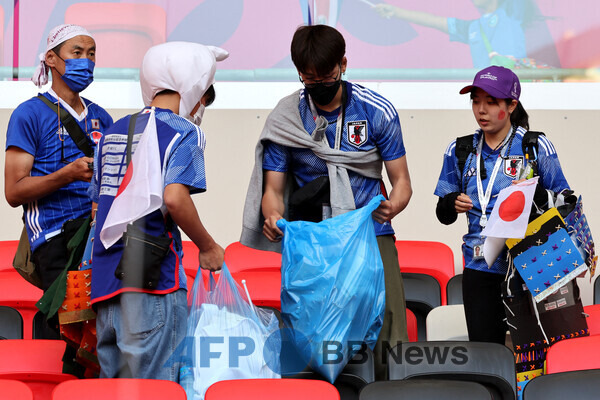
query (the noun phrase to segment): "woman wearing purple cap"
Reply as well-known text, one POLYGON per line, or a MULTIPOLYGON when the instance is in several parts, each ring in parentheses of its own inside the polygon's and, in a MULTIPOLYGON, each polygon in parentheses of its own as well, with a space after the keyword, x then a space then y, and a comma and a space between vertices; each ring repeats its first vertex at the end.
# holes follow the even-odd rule
POLYGON ((554 146, 544 135, 537 136, 537 145, 524 151, 523 145, 532 135, 526 133, 529 129, 528 115, 519 100, 521 87, 517 76, 508 68, 492 66, 477 72, 473 84, 461 89, 460 94, 470 93, 473 113, 479 129, 472 135, 454 140, 448 147, 444 155, 443 167, 434 193, 439 197, 436 214, 441 223, 448 225, 455 221, 459 213, 467 213, 468 232, 463 238, 464 243, 462 247, 465 265, 463 277, 463 298, 470 341, 494 342, 504 344, 507 329, 501 293, 501 286, 508 268, 506 247, 490 266, 483 257, 484 238, 481 233, 487 222, 499 192, 524 176, 531 166, 539 177, 539 183, 534 201, 543 209, 548 198, 546 190, 558 192, 569 188, 561 168, 554 146), (525 153, 533 153, 533 158, 526 157, 525 153))

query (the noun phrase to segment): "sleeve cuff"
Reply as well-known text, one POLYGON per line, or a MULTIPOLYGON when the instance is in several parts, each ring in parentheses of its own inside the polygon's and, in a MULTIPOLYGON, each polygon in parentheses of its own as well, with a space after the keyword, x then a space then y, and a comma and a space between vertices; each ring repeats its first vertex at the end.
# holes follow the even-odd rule
POLYGON ((458 214, 455 209, 455 204, 456 198, 461 194, 458 192, 453 192, 439 198, 436 209, 436 215, 438 219, 442 224, 449 225, 457 220, 458 214))

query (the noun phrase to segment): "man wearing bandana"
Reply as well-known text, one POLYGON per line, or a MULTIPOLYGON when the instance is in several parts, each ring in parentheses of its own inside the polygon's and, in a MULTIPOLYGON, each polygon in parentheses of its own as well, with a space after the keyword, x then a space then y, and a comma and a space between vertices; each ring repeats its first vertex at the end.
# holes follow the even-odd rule
POLYGON ((93 158, 85 156, 76 144, 63 124, 57 110, 66 109, 84 133, 91 147, 95 148, 95 138, 100 137, 113 121, 109 114, 98 105, 80 96, 80 92, 92 82, 96 52, 95 41, 87 30, 80 26, 68 24, 55 27, 48 36, 46 52, 40 54, 40 63, 36 70, 32 81, 40 88, 48 82, 48 72, 52 71, 52 83, 48 91, 40 95, 59 107, 52 109, 38 97, 32 98, 19 105, 11 115, 7 131, 5 169, 5 197, 12 207, 23 206, 25 225, 32 253, 32 260, 41 279, 42 288, 45 292, 67 265, 66 239, 62 229, 66 221, 79 219, 90 215, 92 203, 87 192, 92 174, 93 158))
POLYGON ((375 351, 376 377, 383 380, 387 376, 386 359, 386 346, 393 347, 407 339, 405 299, 391 220, 407 206, 412 192, 399 118, 394 106, 379 94, 363 86, 341 80, 347 65, 344 38, 337 30, 326 25, 302 26, 295 32, 291 45, 291 56, 304 88, 281 100, 267 120, 256 149, 256 163, 246 201, 241 242, 250 247, 277 251, 283 234, 276 224, 278 219, 291 217, 286 195, 289 191, 288 183, 300 188, 328 177, 330 190, 330 211, 326 205, 318 216, 330 214, 335 216, 364 206, 374 197, 382 193, 386 198, 373 213, 373 220, 384 268, 386 295, 386 307, 383 325, 375 351), (382 165, 385 169, 393 187, 388 196, 382 180, 382 165))

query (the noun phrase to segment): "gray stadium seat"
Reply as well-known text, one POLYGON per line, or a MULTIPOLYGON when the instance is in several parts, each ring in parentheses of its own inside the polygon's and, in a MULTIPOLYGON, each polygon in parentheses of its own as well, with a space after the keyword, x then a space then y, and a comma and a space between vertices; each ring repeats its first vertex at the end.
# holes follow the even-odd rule
POLYGON ((56 331, 50 328, 46 321, 46 316, 41 312, 37 312, 33 318, 32 329, 32 339, 48 339, 57 340, 61 339, 60 334, 56 331))
POLYGON ((5 306, 0 306, 0 339, 23 339, 23 319, 20 314, 17 310, 11 307, 5 306))
POLYGON ((447 304, 452 305, 463 304, 462 287, 462 279, 463 275, 459 274, 454 276, 448 281, 446 293, 447 293, 447 304))
POLYGON ((484 385, 492 394, 495 399, 514 400, 516 396, 516 377, 514 356, 512 351, 505 346, 494 343, 450 341, 438 341, 434 342, 414 342, 404 343, 393 349, 388 358, 389 380, 420 379, 436 379, 455 380, 476 382, 484 385))
POLYGON ((360 400, 395 400, 399 399, 408 400, 478 400, 493 399, 489 391, 483 385, 473 382, 450 380, 415 379, 413 380, 385 381, 375 382, 366 386, 360 393, 360 400))
POLYGON ((587 400, 598 399, 600 395, 600 369, 586 370, 566 372, 543 375, 532 379, 525 387, 523 391, 523 400, 536 400, 540 399, 547 400, 561 400, 568 399, 587 400))
MULTIPOLYGON (((357 354, 344 368, 336 380, 333 384, 340 394, 340 400, 358 400, 360 392, 366 385, 375 381, 374 370, 374 357, 372 352, 369 348, 365 347, 366 357, 357 354)), ((285 376, 285 378, 302 379, 311 379, 326 380, 321 375, 307 368, 306 370, 291 376, 285 376)))
POLYGON ((441 292, 439 282, 433 276, 417 273, 404 273, 403 271, 402 275, 404 287, 406 303, 407 307, 414 313, 417 319, 418 335, 418 340, 426 340, 426 319, 427 315, 432 309, 441 305, 441 292))

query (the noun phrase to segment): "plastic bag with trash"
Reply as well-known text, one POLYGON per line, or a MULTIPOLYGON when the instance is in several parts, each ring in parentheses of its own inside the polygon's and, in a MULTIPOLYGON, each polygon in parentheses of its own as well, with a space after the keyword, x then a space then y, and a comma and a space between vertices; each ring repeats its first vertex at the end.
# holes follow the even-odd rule
POLYGON ((224 264, 217 283, 211 273, 207 291, 202 274, 198 273, 192 291, 188 296, 189 312, 186 350, 181 358, 180 383, 186 391, 187 398, 191 400, 203 399, 205 393, 209 386, 218 381, 235 379, 268 378, 280 378, 280 356, 281 342, 278 319, 272 310, 258 308, 253 305, 247 290, 236 283, 226 265, 224 264))
POLYGON ((333 383, 343 368, 364 343, 373 349, 382 326, 385 302, 384 270, 376 238, 371 214, 385 198, 380 195, 361 208, 318 223, 312 222, 278 220, 277 225, 284 232, 282 248, 282 277, 281 310, 284 323, 290 331, 298 352, 306 363, 333 383))

